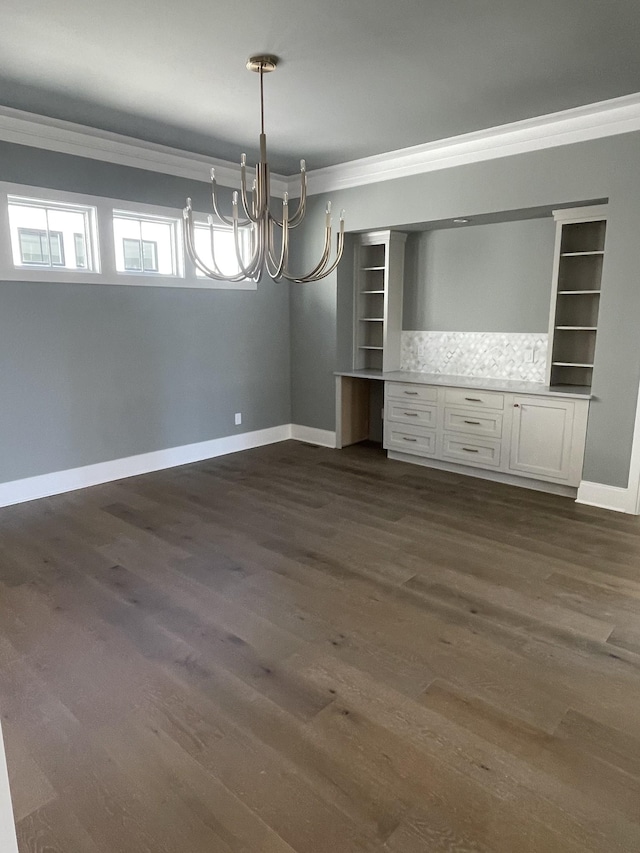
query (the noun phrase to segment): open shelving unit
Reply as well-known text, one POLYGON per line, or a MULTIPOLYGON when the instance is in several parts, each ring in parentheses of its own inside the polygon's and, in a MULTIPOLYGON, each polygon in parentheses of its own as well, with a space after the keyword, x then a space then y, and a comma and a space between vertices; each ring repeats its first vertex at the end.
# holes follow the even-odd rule
POLYGON ((606 230, 606 205, 553 211, 557 230, 549 335, 548 384, 591 387, 594 364, 606 230))
POLYGON ((376 371, 400 369, 400 355, 402 296, 404 265, 404 248, 406 234, 386 230, 361 235, 356 246, 354 278, 354 340, 353 363, 354 369, 364 369, 376 371))

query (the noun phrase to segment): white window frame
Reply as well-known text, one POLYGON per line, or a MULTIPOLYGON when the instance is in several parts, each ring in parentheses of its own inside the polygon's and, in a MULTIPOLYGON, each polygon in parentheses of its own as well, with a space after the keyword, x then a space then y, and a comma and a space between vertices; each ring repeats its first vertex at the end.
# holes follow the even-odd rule
MULTIPOLYGON (((22 187, 15 188, 26 192, 13 192, 13 185, 0 184, 0 188, 7 186, 7 191, 3 198, 4 204, 0 220, 2 225, 2 217, 7 216, 6 225, 7 233, 1 235, 8 238, 10 249, 8 258, 0 258, 3 267, 5 262, 14 271, 33 271, 37 276, 48 275, 54 271, 58 273, 66 273, 73 277, 77 274, 78 268, 54 264, 29 264, 15 265, 13 258, 9 204, 40 210, 56 210, 82 214, 85 220, 86 235, 88 242, 85 246, 85 261, 91 260, 93 269, 89 270, 85 267, 81 269, 89 274, 100 270, 100 256, 97 237, 98 225, 95 204, 80 202, 71 199, 40 195, 41 190, 37 190, 38 195, 28 191, 34 188, 22 187)), ((18 231, 18 244, 20 244, 20 230, 19 226, 18 231)), ((0 249, 4 250, 4 245, 2 241, 0 249)), ((30 230, 42 230, 37 227, 30 230)))
MULTIPOLYGON (((0 281, 14 282, 95 284, 106 285, 252 291, 257 289, 257 283, 252 281, 232 282, 217 281, 196 275, 196 268, 186 254, 183 241, 182 209, 165 207, 103 197, 4 182, 0 182, 0 281), (94 269, 79 268, 67 269, 45 267, 31 268, 14 266, 8 208, 8 196, 17 196, 46 203, 71 204, 95 208, 95 248, 94 269), (116 272, 113 221, 114 211, 127 213, 134 217, 176 219, 176 257, 178 274, 174 276, 152 273, 116 272)), ((207 225, 207 213, 194 211, 194 219, 197 225, 207 225)))
MULTIPOLYGON (((151 214, 147 211, 143 212, 139 209, 141 205, 134 210, 123 207, 116 208, 112 212, 112 218, 111 227, 113 232, 115 219, 128 219, 141 224, 145 222, 156 222, 170 227, 171 256, 175 272, 170 274, 162 273, 157 270, 145 270, 143 261, 142 269, 138 270, 129 269, 117 270, 117 275, 128 276, 138 276, 153 277, 163 279, 185 279, 185 259, 182 234, 182 216, 179 220, 174 213, 168 215, 151 214)), ((145 241, 141 236, 140 241, 142 253, 144 243, 157 241, 145 241)), ((158 247, 156 242, 156 265, 158 261, 158 247)), ((115 252, 115 232, 113 236, 115 252)))

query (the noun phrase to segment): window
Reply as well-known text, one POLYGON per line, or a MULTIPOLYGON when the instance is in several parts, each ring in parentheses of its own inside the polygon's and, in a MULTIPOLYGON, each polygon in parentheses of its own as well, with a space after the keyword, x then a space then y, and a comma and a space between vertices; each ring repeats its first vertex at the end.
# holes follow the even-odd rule
MULTIPOLYGON (((233 282, 212 280, 200 273, 185 254, 181 209, 167 207, 0 182, 0 281, 59 282, 91 284, 206 289, 256 290, 257 284, 253 280, 233 282)), ((223 274, 233 276, 240 272, 236 256, 233 229, 214 224, 213 235, 216 264, 223 274)), ((202 211, 196 217, 195 239, 198 253, 206 264, 212 267, 211 237, 206 214, 202 211)), ((251 251, 250 239, 241 232, 240 247, 247 262, 251 251)))
POLYGON ((96 245, 95 208, 12 196, 8 196, 8 208, 13 261, 14 267, 33 268, 82 269, 93 270, 92 260, 96 253, 91 248, 96 245))
POLYGON ((157 242, 146 240, 137 240, 129 238, 123 238, 124 270, 129 271, 158 272, 158 259, 157 242))
POLYGON ((85 269, 87 265, 85 236, 81 233, 74 233, 74 243, 76 267, 79 269, 85 269))
POLYGON ((18 228, 21 262, 26 265, 64 266, 63 232, 21 228, 18 228))
POLYGON ((160 217, 143 217, 136 214, 123 211, 114 211, 113 222, 116 258, 116 270, 121 273, 131 273, 172 276, 179 276, 177 236, 177 220, 160 217))
MULTIPOLYGON (((214 226, 213 231, 215 258, 217 266, 224 275, 234 275, 240 271, 237 260, 233 230, 214 226)), ((205 264, 212 266, 211 233, 209 225, 196 223, 194 240, 197 253, 205 264)), ((243 231, 240 235, 240 247, 244 254, 244 261, 247 262, 249 257, 249 242, 246 235, 243 231)), ((202 278, 206 277, 197 269, 197 276, 202 278)))

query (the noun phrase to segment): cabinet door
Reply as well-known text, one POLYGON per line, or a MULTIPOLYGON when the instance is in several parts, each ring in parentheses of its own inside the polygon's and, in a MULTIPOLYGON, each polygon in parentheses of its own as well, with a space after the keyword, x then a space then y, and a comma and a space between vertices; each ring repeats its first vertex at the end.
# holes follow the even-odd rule
POLYGON ((556 400, 544 398, 515 397, 513 405, 512 433, 509 466, 511 470, 519 472, 542 479, 569 481, 573 469, 572 460, 573 430, 575 411, 575 402, 567 400, 556 400))

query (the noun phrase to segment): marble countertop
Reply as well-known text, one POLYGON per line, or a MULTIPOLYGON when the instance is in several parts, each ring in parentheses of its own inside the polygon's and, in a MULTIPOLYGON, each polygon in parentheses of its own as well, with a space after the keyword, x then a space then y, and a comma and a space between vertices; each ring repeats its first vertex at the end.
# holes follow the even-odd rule
POLYGON ((527 394, 543 396, 591 399, 590 389, 580 386, 550 386, 540 383, 527 381, 480 378, 442 374, 433 374, 417 372, 397 371, 386 372, 366 370, 336 371, 334 375, 377 380, 474 389, 480 390, 527 394))

